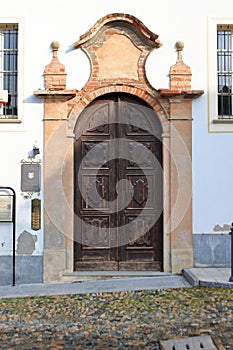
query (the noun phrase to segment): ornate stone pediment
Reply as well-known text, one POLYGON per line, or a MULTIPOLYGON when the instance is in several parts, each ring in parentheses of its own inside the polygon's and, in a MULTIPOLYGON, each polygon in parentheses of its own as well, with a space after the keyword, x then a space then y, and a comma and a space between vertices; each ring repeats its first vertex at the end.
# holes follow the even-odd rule
POLYGON ((112 14, 104 17, 100 20, 85 34, 80 37, 80 40, 74 43, 74 48, 80 48, 86 53, 90 60, 91 64, 91 75, 89 79, 89 83, 104 81, 122 81, 134 81, 146 82, 145 67, 145 62, 147 57, 152 50, 161 46, 158 36, 150 31, 144 24, 132 15, 124 14, 112 14))

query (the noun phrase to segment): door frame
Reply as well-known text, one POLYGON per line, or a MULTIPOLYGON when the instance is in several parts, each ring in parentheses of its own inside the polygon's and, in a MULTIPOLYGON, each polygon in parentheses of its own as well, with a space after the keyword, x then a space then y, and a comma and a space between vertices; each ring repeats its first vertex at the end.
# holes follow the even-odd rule
MULTIPOLYGON (((72 210, 74 206, 73 197, 74 189, 73 185, 74 169, 74 165, 73 161, 74 157, 73 142, 74 142, 76 125, 78 125, 80 116, 84 109, 90 105, 92 101, 101 96, 111 93, 120 93, 122 92, 139 98, 149 105, 153 110, 157 116, 160 122, 162 130, 162 152, 163 174, 163 259, 162 264, 164 272, 172 272, 171 255, 171 248, 172 244, 171 239, 171 223, 170 219, 171 215, 171 180, 170 176, 171 170, 170 148, 171 144, 170 136, 170 125, 169 116, 163 106, 162 101, 158 100, 157 95, 152 95, 146 90, 136 87, 126 85, 122 86, 116 85, 99 88, 91 92, 87 96, 86 92, 80 92, 79 97, 69 113, 69 122, 66 126, 66 135, 69 141, 69 150, 66 163, 69 164, 69 170, 67 176, 67 181, 69 182, 69 186, 67 189, 66 197, 69 198, 69 207, 67 211, 68 225, 69 232, 67 232, 66 268, 67 273, 72 273, 74 270, 74 254, 73 243, 74 239, 73 235, 74 229, 73 225, 74 219, 74 215, 72 210)), ((176 271, 180 271, 178 266, 176 271)))
MULTIPOLYGON (((153 155, 157 154, 159 163, 160 164, 158 168, 162 168, 162 146, 161 133, 162 129, 161 124, 157 115, 151 107, 140 98, 127 94, 114 92, 116 93, 106 94, 101 96, 101 99, 96 99, 92 102, 90 110, 89 105, 83 110, 75 126, 75 135, 79 129, 83 130, 85 125, 89 124, 88 119, 91 123, 93 114, 89 113, 92 111, 93 105, 95 106, 93 110, 94 113, 101 107, 102 101, 110 104, 106 105, 111 109, 110 113, 118 113, 125 115, 119 111, 124 106, 133 106, 134 104, 140 106, 138 112, 141 108, 142 115, 145 115, 145 123, 150 123, 150 133, 139 134, 135 133, 134 135, 135 141, 139 141, 144 139, 153 142, 153 155), (119 102, 117 109, 111 102, 119 102), (148 111, 143 110, 144 107, 149 107, 148 111)), ((162 207, 163 197, 163 180, 161 170, 156 174, 154 173, 153 178, 157 178, 161 186, 158 199, 161 204, 156 207, 162 209, 161 213, 150 230, 154 240, 153 245, 153 257, 157 259, 150 262, 147 260, 143 261, 127 260, 118 260, 124 249, 127 250, 126 246, 122 247, 122 246, 109 249, 109 255, 116 258, 107 262, 109 265, 103 264, 104 269, 109 270, 121 269, 128 270, 152 269, 163 271, 163 211, 162 207)), ((103 270, 101 263, 102 260, 93 260, 91 259, 87 261, 81 259, 82 251, 82 246, 80 242, 81 233, 75 233, 76 229, 80 227, 80 232, 81 232, 82 218, 81 221, 78 218, 78 223, 74 224, 74 270, 76 262, 80 261, 79 265, 80 265, 79 269, 85 270, 94 269, 103 270), (75 237, 78 237, 79 242, 75 241, 75 237)), ((74 217, 76 222, 76 211, 82 210, 82 201, 83 196, 78 188, 76 162, 80 165, 83 158, 80 158, 80 151, 82 154, 82 143, 81 138, 84 137, 80 135, 74 143, 74 217)), ((115 140, 117 130, 120 132, 118 136, 123 135, 122 132, 117 129, 115 130, 115 126, 111 125, 109 131, 113 132, 113 136, 115 140)), ((87 134, 83 139, 87 139, 86 142, 95 141, 95 134, 87 134)), ((96 142, 102 142, 102 140, 106 140, 106 134, 97 133, 97 138, 96 142)), ((87 215, 97 217, 95 211, 92 213, 88 209, 88 212, 84 213, 84 217, 87 215)), ((135 215, 138 210, 138 208, 134 214, 129 214, 129 210, 125 210, 125 221, 128 215, 135 215)), ((114 164, 114 168, 117 172, 121 171, 121 167, 117 170, 115 167, 119 166, 118 161, 114 164)), ((141 253, 149 257, 152 253, 148 255, 141 246, 141 253)), ((151 215, 152 213, 150 209, 146 215, 151 215)), ((133 175, 132 171, 129 167, 128 171, 133 175)), ((125 130, 125 136, 127 140, 126 128, 125 130)), ((136 171, 135 175, 140 170, 133 169, 136 171)), ((132 254, 131 249, 128 253, 132 254)), ((129 133, 127 137, 131 137, 129 133)), ((121 211, 121 217, 123 214, 121 211)), ((116 213, 116 218, 118 217, 116 213)))
POLYGON ((45 101, 44 106, 45 114, 44 127, 44 192, 44 282, 59 280, 64 273, 73 273, 74 269, 73 262, 73 223, 74 219, 73 206, 73 195, 74 191, 73 180, 74 173, 73 154, 74 132, 76 124, 82 111, 97 97, 108 93, 123 92, 137 96, 142 99, 151 106, 159 118, 162 128, 163 168, 163 182, 164 186, 163 201, 163 268, 164 272, 180 273, 182 269, 193 266, 192 223, 192 123, 191 106, 192 100, 174 93, 170 99, 166 98, 168 91, 164 92, 165 96, 159 97, 158 93, 153 94, 143 89, 130 86, 114 85, 93 90, 89 94, 84 90, 80 91, 74 98, 70 91, 66 92, 45 92, 42 96, 45 101), (66 100, 73 98, 71 108, 66 100), (64 114, 64 118, 59 117, 64 114))

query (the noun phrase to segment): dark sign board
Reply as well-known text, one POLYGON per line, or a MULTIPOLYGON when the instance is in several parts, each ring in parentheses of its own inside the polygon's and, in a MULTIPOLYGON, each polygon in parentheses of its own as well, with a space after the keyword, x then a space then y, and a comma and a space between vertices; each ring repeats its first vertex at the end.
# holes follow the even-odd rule
POLYGON ((21 191, 24 192, 40 192, 40 164, 38 163, 24 163, 22 164, 21 165, 21 191))

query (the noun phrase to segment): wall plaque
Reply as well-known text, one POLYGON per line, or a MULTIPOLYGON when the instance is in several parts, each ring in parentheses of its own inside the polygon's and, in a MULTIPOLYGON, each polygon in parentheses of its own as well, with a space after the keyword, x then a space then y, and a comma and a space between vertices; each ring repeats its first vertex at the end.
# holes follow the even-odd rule
POLYGON ((13 218, 12 219, 13 207, 13 197, 10 195, 0 195, 0 222, 12 222, 13 218))
POLYGON ((41 201, 42 200, 34 198, 36 199, 32 199, 31 204, 31 228, 34 230, 40 230, 41 228, 41 201))
POLYGON ((21 166, 21 190, 24 192, 39 192, 40 190, 40 164, 38 163, 23 163, 21 166))

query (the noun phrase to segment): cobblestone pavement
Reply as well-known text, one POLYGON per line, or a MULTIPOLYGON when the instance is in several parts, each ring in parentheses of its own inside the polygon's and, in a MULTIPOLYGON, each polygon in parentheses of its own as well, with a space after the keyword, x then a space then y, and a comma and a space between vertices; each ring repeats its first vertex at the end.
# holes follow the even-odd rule
POLYGON ((105 293, 99 293, 41 297, 16 298, 0 300, 0 349, 83 349, 159 349, 158 340, 206 334, 217 337, 226 349, 233 349, 233 289, 196 287, 196 288, 175 289, 105 293))

